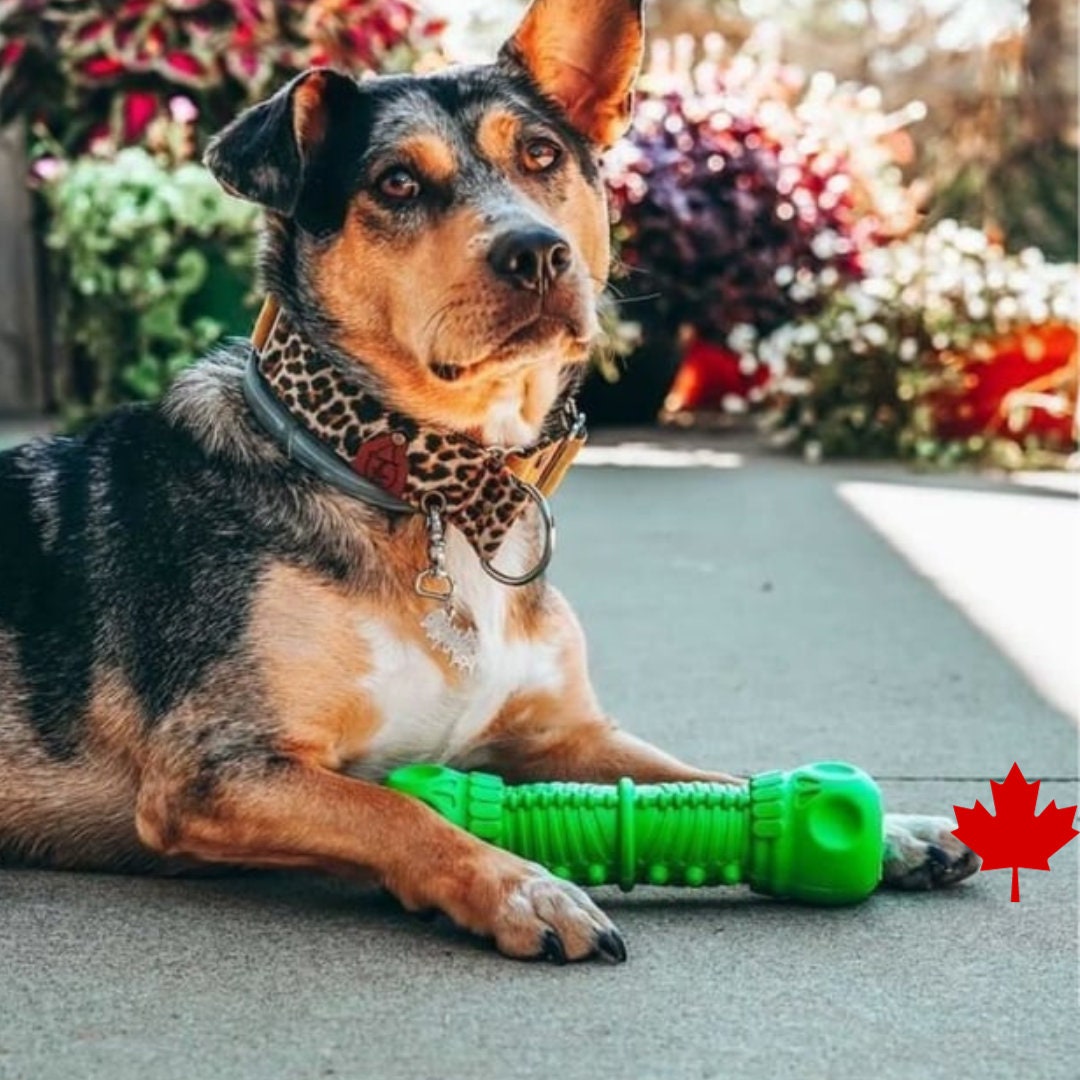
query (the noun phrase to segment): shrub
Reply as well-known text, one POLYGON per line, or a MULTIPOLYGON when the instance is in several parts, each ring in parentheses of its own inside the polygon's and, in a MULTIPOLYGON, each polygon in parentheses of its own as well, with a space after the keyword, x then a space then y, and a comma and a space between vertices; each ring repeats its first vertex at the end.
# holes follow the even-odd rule
POLYGON ((773 373, 769 425, 780 441, 800 445, 809 456, 902 456, 930 463, 949 463, 976 456, 1013 468, 1074 447, 1077 294, 1075 265, 1047 263, 1036 248, 1011 256, 980 231, 945 220, 931 230, 866 254, 862 279, 839 288, 818 279, 821 310, 760 337, 748 326, 734 331, 729 342, 743 357, 768 365, 773 373))
POLYGON ((123 400, 149 400, 160 396, 177 373, 228 332, 246 332, 252 312, 247 297, 254 254, 256 212, 250 205, 226 196, 205 169, 190 162, 173 167, 140 148, 127 148, 110 161, 84 157, 61 169, 42 189, 51 213, 46 240, 56 281, 60 336, 69 354, 68 380, 57 390, 70 422, 77 423, 123 400))
POLYGON ((611 157, 609 169, 620 255, 629 267, 645 271, 658 292, 654 305, 671 330, 691 328, 698 337, 721 344, 736 325, 747 324, 764 333, 799 315, 819 301, 809 284, 826 272, 840 282, 859 277, 862 250, 910 224, 910 204, 894 161, 901 147, 895 137, 918 110, 885 117, 876 91, 836 85, 827 75, 808 80, 794 69, 746 53, 723 61, 713 41, 710 58, 692 70, 688 54, 674 65, 667 45, 654 52, 629 136, 611 157))

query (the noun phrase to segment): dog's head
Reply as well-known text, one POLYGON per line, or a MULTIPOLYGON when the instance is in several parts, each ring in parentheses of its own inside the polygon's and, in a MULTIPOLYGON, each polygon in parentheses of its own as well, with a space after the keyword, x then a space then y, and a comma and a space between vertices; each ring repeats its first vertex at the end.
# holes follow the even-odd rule
POLYGON ((628 123, 632 87, 642 54, 641 0, 536 0, 494 64, 421 76, 382 77, 359 82, 324 68, 305 72, 270 99, 244 113, 213 140, 205 161, 228 191, 266 207, 268 228, 263 274, 315 343, 360 364, 388 403, 420 419, 471 432, 492 443, 530 441, 554 401, 567 366, 584 361, 597 331, 596 300, 606 281, 610 254, 605 196, 597 166, 598 155, 621 135, 628 123))

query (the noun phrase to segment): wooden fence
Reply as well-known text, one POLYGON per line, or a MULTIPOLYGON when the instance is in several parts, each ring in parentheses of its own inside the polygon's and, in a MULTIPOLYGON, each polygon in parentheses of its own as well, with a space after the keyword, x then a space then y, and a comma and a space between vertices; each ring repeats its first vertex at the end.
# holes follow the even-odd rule
POLYGON ((16 127, 0 133, 0 414, 39 414, 47 404, 46 358, 40 317, 30 199, 25 184, 26 169, 22 133, 16 127))

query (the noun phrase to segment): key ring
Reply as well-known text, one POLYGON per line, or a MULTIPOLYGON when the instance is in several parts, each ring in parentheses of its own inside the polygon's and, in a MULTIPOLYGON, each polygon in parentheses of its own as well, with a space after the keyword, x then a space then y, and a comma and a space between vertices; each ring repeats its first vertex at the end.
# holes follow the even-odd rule
POLYGON ((519 479, 517 482, 535 503, 540 514, 544 540, 540 558, 533 567, 520 576, 506 574, 494 567, 491 561, 480 558, 481 566, 488 575, 501 584, 516 587, 527 585, 537 579, 546 569, 552 558, 555 542, 555 524, 554 517, 545 496, 534 486, 519 479))

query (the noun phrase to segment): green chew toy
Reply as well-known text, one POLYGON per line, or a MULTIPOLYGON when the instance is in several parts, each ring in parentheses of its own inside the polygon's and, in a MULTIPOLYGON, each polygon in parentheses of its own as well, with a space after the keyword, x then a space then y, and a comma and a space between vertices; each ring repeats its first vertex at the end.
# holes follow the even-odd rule
POLYGON ((555 875, 592 887, 614 882, 627 891, 636 883, 691 886, 748 884, 755 892, 816 904, 848 904, 866 898, 880 881, 883 849, 882 806, 879 788, 865 772, 842 762, 819 762, 788 772, 757 773, 744 785, 681 782, 637 786, 626 777, 613 786, 555 782, 509 786, 496 776, 479 772, 465 773, 437 765, 412 765, 397 769, 386 779, 389 787, 420 799, 456 825, 493 844, 548 867, 555 875))

